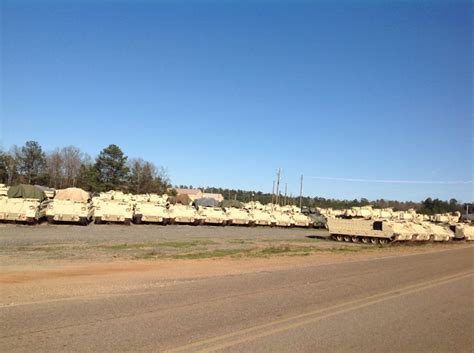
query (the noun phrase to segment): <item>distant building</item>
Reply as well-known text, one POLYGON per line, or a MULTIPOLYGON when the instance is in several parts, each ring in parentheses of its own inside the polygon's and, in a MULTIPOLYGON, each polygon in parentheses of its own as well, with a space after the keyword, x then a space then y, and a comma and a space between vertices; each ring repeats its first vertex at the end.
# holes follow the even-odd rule
POLYGON ((197 189, 192 189, 176 188, 177 195, 184 195, 182 194, 188 195, 191 200, 193 201, 195 200, 203 197, 203 194, 201 190, 197 189))
POLYGON ((223 201, 224 199, 223 195, 219 193, 203 193, 200 189, 196 189, 176 188, 177 195, 184 195, 182 194, 188 195, 191 200, 193 201, 197 199, 204 198, 210 198, 215 200, 219 202, 223 201))
POLYGON ((224 199, 223 195, 219 193, 203 193, 202 196, 204 198, 210 198, 214 199, 219 202, 223 201, 224 199))

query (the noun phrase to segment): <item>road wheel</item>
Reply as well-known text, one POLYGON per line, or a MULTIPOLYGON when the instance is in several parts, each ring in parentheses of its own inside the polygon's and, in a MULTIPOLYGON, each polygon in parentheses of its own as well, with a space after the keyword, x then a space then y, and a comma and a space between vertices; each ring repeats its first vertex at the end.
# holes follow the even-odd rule
POLYGON ((389 243, 389 240, 385 238, 381 238, 380 240, 379 238, 379 242, 381 245, 385 245, 389 243))
POLYGON ((344 235, 344 241, 346 242, 350 242, 351 240, 351 236, 346 235, 345 237, 344 235))
POLYGON ((88 225, 88 219, 85 217, 81 217, 79 221, 79 223, 81 226, 85 226, 88 225))
POLYGON ((141 224, 142 222, 142 215, 135 215, 133 219, 134 219, 134 223, 137 224, 141 224))
POLYGON ((375 245, 379 243, 379 239, 374 237, 373 237, 371 238, 370 239, 370 243, 375 245))
POLYGON ((35 225, 37 223, 35 218, 30 217, 26 219, 26 223, 29 225, 35 225))
POLYGON ((128 219, 128 218, 124 220, 124 225, 128 225, 127 226, 131 225, 131 219, 128 219))
POLYGON ((54 224, 54 217, 52 216, 47 216, 47 223, 52 224, 54 224))
POLYGON ((335 236, 337 241, 341 242, 342 240, 343 242, 344 238, 343 236, 338 234, 338 235, 335 236))
POLYGON ((359 242, 359 238, 356 236, 352 236, 351 240, 353 241, 351 242, 358 243, 359 242))
POLYGON ((101 224, 103 223, 101 217, 95 217, 94 223, 97 224, 101 224))

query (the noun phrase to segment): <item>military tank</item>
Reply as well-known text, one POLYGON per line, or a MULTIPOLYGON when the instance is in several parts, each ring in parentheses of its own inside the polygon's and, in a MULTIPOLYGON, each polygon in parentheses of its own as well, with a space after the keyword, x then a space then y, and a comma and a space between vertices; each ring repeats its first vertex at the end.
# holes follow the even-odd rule
POLYGON ((119 191, 110 191, 112 192, 102 193, 97 197, 93 197, 94 217, 94 224, 100 224, 110 222, 123 223, 127 225, 130 225, 133 219, 134 213, 134 201, 132 196, 119 191))
POLYGON ((47 198, 44 192, 40 189, 32 185, 20 184, 19 185, 8 187, 7 196, 0 196, 0 221, 7 221, 24 222, 28 224, 34 224, 40 221, 45 215, 46 208, 48 204, 47 198))
POLYGON ((147 223, 151 223, 168 224, 170 221, 169 204, 167 200, 168 199, 167 195, 160 196, 155 194, 151 194, 147 195, 135 195, 135 210, 133 218, 135 224, 139 224, 143 222, 147 223))
POLYGON ((92 219, 93 213, 93 209, 90 194, 87 192, 79 188, 65 188, 67 189, 57 190, 55 195, 46 208, 46 217, 49 223, 62 222, 67 222, 78 223, 82 225, 87 225, 92 219))

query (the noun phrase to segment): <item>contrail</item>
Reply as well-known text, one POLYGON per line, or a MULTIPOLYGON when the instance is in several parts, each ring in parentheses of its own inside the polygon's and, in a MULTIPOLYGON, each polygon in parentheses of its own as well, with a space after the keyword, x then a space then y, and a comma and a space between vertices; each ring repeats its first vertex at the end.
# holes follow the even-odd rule
POLYGON ((370 179, 348 178, 327 177, 317 176, 310 176, 306 178, 323 180, 338 181, 354 182, 375 183, 384 183, 407 184, 426 184, 449 185, 457 185, 470 184, 474 184, 474 180, 461 181, 463 180, 457 181, 431 181, 409 180, 402 180, 380 179, 370 179))

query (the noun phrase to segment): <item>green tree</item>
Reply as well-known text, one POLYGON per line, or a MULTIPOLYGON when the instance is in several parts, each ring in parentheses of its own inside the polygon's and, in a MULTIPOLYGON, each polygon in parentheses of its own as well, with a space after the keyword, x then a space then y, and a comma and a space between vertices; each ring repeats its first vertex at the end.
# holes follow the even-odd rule
POLYGON ((12 154, 0 151, 0 182, 8 185, 12 185, 18 178, 18 170, 17 161, 12 154))
POLYGON ((97 172, 98 186, 100 190, 120 189, 124 189, 127 179, 129 171, 128 167, 126 166, 127 158, 119 147, 115 144, 111 144, 100 152, 95 163, 95 168, 97 172))
POLYGON ((96 192, 101 191, 101 186, 98 179, 98 174, 97 170, 94 165, 90 164, 82 164, 79 169, 76 182, 77 187, 82 188, 88 191, 92 192, 96 192))
POLYGON ((169 185, 167 176, 165 171, 156 167, 153 163, 139 159, 132 159, 129 164, 130 173, 129 178, 130 191, 138 194, 143 193, 157 193, 161 194, 166 192, 169 185))
POLYGON ((39 143, 35 141, 27 141, 21 149, 17 150, 17 154, 16 158, 19 166, 18 169, 20 173, 23 177, 24 181, 30 184, 45 182, 46 176, 46 157, 39 143))

